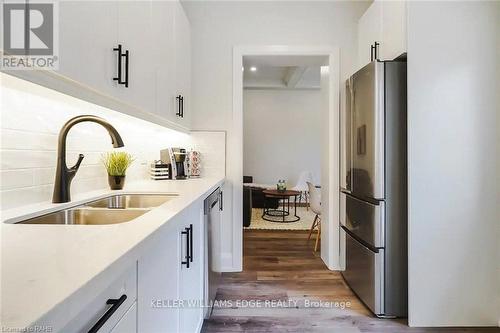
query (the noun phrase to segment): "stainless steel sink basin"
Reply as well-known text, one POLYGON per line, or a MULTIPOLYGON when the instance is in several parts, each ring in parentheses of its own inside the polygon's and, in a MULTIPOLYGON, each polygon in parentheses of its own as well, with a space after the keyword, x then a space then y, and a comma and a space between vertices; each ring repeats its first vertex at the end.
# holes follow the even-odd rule
POLYGON ((15 224, 42 224, 65 225, 100 225, 121 223, 130 221, 144 214, 150 210, 176 197, 178 194, 117 194, 93 201, 74 207, 58 211, 37 217, 15 222, 15 224))
POLYGON ((147 208, 149 209, 154 208, 176 197, 176 194, 123 194, 119 195, 113 195, 105 198, 90 202, 83 206, 101 208, 118 209, 141 208, 147 208))
POLYGON ((97 225, 114 224, 127 222, 144 214, 150 210, 143 209, 119 210, 109 209, 81 208, 77 207, 64 210, 29 219, 18 222, 15 224, 42 224, 65 225, 97 225))

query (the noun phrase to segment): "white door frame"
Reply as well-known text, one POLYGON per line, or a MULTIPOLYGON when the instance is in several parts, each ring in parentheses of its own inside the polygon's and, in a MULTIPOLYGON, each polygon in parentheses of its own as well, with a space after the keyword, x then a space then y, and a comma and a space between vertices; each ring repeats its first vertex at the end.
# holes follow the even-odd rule
MULTIPOLYGON (((233 187, 232 209, 233 235, 233 271, 242 271, 243 239, 242 213, 243 175, 243 74, 242 70, 243 62, 243 56, 256 55, 300 55, 323 56, 328 57, 329 74, 328 121, 328 135, 323 135, 323 145, 328 145, 328 155, 322 157, 322 169, 326 167, 328 179, 322 179, 322 202, 328 201, 322 215, 322 229, 321 258, 330 270, 341 270, 339 238, 339 153, 340 124, 339 120, 340 110, 340 53, 338 47, 326 46, 312 46, 308 45, 300 46, 278 45, 240 45, 233 48, 233 97, 232 144, 229 148, 234 170, 229 176, 233 187)), ((322 176, 326 175, 322 170, 322 176)))

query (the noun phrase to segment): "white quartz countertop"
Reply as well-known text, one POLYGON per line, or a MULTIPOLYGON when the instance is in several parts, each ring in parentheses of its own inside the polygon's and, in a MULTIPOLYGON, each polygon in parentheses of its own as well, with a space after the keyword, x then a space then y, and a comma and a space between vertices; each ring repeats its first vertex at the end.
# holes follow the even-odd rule
POLYGON ((74 294, 117 261, 121 260, 151 234, 177 214, 198 200, 202 200, 225 181, 221 178, 205 178, 180 181, 145 181, 128 184, 122 191, 100 190, 72 197, 72 203, 62 204, 53 204, 49 203, 22 207, 2 212, 0 229, 1 237, 1 327, 24 328, 36 323, 50 311, 74 294), (7 221, 16 221, 85 203, 93 199, 121 193, 175 193, 179 195, 160 206, 133 220, 125 223, 106 225, 44 225, 3 223, 7 221))

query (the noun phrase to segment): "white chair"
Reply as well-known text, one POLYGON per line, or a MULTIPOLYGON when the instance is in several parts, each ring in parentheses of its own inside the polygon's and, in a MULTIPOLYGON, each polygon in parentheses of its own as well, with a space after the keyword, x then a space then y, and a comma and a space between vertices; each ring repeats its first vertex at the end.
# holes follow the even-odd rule
POLYGON ((317 230, 315 245, 314 250, 316 253, 318 246, 319 241, 321 234, 321 194, 320 189, 316 188, 311 182, 307 182, 309 192, 310 206, 311 209, 316 215, 312 224, 308 238, 308 242, 310 239, 312 234, 315 229, 317 230))
POLYGON ((300 204, 302 200, 302 196, 304 196, 307 211, 309 206, 308 203, 308 187, 307 183, 312 181, 312 175, 310 171, 303 171, 299 176, 299 177, 295 186, 290 189, 297 191, 300 191, 301 193, 299 197, 299 202, 300 204))

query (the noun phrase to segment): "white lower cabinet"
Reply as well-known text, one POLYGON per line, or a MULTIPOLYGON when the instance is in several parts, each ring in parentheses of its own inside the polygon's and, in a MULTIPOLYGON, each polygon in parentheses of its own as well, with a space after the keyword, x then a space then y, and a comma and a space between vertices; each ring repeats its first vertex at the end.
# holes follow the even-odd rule
POLYGON ((82 298, 67 300, 68 313, 75 313, 74 317, 60 332, 125 333, 190 333, 199 332, 203 323, 205 270, 204 263, 205 254, 204 249, 204 226, 203 201, 194 203, 162 226, 140 245, 137 261, 122 272, 116 270, 109 282, 101 279, 94 288, 99 288, 96 297, 89 297, 85 302, 82 298))
POLYGON ((204 270, 203 263, 204 253, 203 220, 202 203, 195 203, 170 221, 160 230, 155 233, 154 238, 149 241, 148 247, 144 249, 144 255, 139 259, 138 272, 138 332, 142 333, 157 332, 174 332, 191 333, 200 331, 203 320, 203 298, 204 270))
POLYGON ((180 238, 177 232, 177 221, 171 221, 160 230, 153 235, 154 238, 149 241, 147 247, 143 249, 143 254, 139 259, 138 270, 139 274, 138 281, 138 332, 179 332, 179 308, 172 306, 173 302, 179 299, 180 249, 180 238))
POLYGON ((204 230, 202 205, 195 205, 187 212, 186 218, 181 225, 180 231, 185 233, 181 243, 181 249, 185 254, 189 254, 189 266, 186 264, 181 265, 180 274, 180 299, 184 305, 180 312, 180 332, 198 332, 203 321, 204 289, 204 253, 203 249, 204 241, 204 230))
MULTIPOLYGON (((91 301, 82 305, 80 301, 75 303, 82 307, 74 318, 60 332, 110 332, 117 324, 123 316, 127 314, 134 317, 136 316, 136 309, 131 307, 135 304, 137 297, 137 268, 135 264, 125 271, 117 278, 110 281, 108 286, 102 291, 91 301)), ((67 305, 68 309, 75 305, 67 305)), ((136 332, 134 330, 126 332, 136 332)), ((116 331, 120 333, 125 331, 116 331)))
POLYGON ((119 321, 111 331, 111 333, 132 333, 137 332, 137 304, 138 303, 134 302, 125 314, 119 321))

